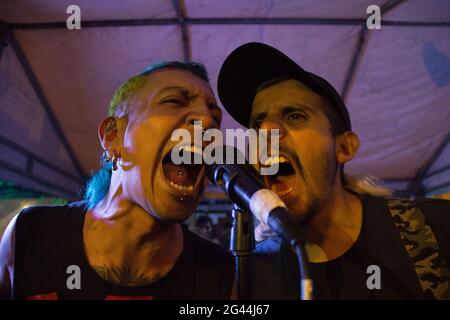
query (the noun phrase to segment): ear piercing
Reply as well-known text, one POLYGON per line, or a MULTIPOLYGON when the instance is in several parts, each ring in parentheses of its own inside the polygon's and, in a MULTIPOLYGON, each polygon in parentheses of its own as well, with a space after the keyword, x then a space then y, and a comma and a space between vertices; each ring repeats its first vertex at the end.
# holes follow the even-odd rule
POLYGON ((106 150, 104 150, 103 155, 105 161, 109 163, 110 162, 112 162, 112 168, 115 172, 118 169, 117 164, 118 160, 120 160, 119 165, 122 165, 123 163, 123 162, 122 158, 115 155, 114 155, 111 157, 106 150))
POLYGON ((112 167, 113 171, 116 171, 118 169, 117 165, 118 157, 114 156, 113 155, 112 162, 112 167))
POLYGON ((106 162, 111 162, 111 158, 107 152, 106 151, 105 149, 103 152, 103 157, 106 162))

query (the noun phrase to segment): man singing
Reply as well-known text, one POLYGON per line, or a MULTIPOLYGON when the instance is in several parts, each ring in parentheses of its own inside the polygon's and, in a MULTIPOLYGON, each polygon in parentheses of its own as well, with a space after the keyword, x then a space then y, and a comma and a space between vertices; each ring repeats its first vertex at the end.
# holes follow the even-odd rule
MULTIPOLYGON (((353 159, 359 147, 359 138, 351 129, 351 121, 345 105, 338 93, 326 80, 303 69, 280 51, 262 43, 248 43, 238 48, 227 57, 220 71, 218 82, 218 94, 225 108, 241 125, 257 129, 278 129, 280 134, 280 157, 271 160, 279 162, 278 174, 263 177, 267 187, 277 193, 305 232, 306 249, 311 265, 314 289, 313 295, 317 299, 399 299, 450 298, 450 202, 436 199, 423 199, 414 201, 386 199, 384 190, 374 185, 367 187, 344 174, 344 165, 353 159)), ((252 299, 299 299, 299 280, 297 260, 290 247, 275 237, 261 242, 257 247, 258 256, 252 267, 252 299)), ((260 224, 256 238, 264 236, 267 226, 260 224)))

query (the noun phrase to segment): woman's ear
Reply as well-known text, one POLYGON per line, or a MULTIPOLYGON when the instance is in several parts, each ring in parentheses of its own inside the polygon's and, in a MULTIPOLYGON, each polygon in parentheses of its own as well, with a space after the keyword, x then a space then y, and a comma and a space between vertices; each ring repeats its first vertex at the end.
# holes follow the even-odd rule
POLYGON ((336 136, 336 159, 339 164, 343 164, 353 159, 357 152, 359 148, 360 144, 359 138, 358 138, 357 134, 351 131, 346 131, 340 135, 336 136))
POLYGON ((108 117, 101 122, 98 128, 98 133, 101 144, 103 149, 107 151, 109 156, 120 155, 120 133, 118 119, 114 117, 108 117))

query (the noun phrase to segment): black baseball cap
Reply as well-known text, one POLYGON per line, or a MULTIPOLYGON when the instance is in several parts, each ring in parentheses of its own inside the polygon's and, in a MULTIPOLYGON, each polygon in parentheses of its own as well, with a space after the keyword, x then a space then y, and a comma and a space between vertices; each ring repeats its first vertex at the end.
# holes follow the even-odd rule
POLYGON ((297 64, 282 52, 266 44, 255 42, 251 42, 243 45, 234 50, 226 59, 223 64, 219 73, 218 80, 218 91, 219 97, 224 107, 235 120, 243 126, 248 127, 250 119, 252 104, 254 98, 256 94, 256 89, 263 83, 272 79, 280 77, 290 77, 301 82, 320 95, 326 97, 338 111, 345 124, 346 130, 351 130, 351 123, 349 114, 344 102, 333 86, 324 79, 312 73, 306 71, 297 64))

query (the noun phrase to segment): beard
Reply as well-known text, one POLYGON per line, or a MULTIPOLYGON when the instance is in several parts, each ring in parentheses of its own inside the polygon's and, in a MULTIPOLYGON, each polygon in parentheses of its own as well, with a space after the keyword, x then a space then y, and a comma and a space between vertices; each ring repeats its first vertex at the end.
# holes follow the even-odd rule
POLYGON ((299 160, 295 153, 290 150, 284 150, 292 155, 299 169, 299 172, 304 183, 305 190, 295 198, 294 202, 288 205, 289 208, 295 216, 301 226, 306 226, 318 213, 324 206, 335 183, 338 166, 334 153, 334 144, 322 154, 312 159, 310 165, 306 168, 299 160))

